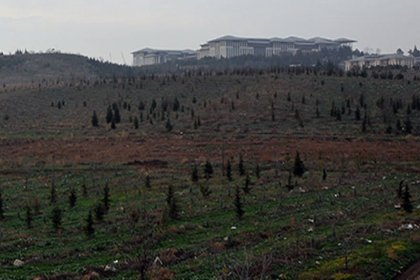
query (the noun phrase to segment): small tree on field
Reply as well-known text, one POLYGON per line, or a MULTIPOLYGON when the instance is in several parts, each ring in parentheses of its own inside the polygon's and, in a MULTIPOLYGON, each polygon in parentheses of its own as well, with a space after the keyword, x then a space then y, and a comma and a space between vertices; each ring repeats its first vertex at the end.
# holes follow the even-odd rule
POLYGON ((235 206, 236 218, 237 216, 238 220, 241 220, 244 214, 244 209, 243 211, 242 205, 240 193, 240 190, 238 186, 236 188, 234 204, 235 206))
POLYGON ((104 206, 105 212, 108 212, 110 207, 110 190, 108 184, 106 184, 104 188, 104 196, 102 201, 104 206))
POLYGON ((232 181, 233 180, 232 175, 232 168, 230 160, 227 161, 226 170, 226 176, 229 181, 232 181))
POLYGON ((99 125, 98 117, 97 116, 96 111, 93 111, 92 120, 91 120, 93 128, 94 127, 98 127, 99 125))
POLYGON ((74 188, 72 188, 70 192, 69 199, 69 204, 70 208, 73 208, 75 206, 77 199, 77 197, 76 192, 74 188))
POLYGON ((261 173, 259 164, 257 164, 255 170, 255 172, 257 179, 260 179, 260 173, 261 173))
POLYGON ((148 189, 152 188, 151 187, 151 179, 149 175, 146 175, 145 180, 145 187, 148 189))
POLYGON ((32 211, 30 207, 28 206, 26 206, 26 213, 25 218, 26 224, 28 229, 32 227, 32 211))
POLYGON ((170 184, 168 187, 168 188, 166 200, 168 206, 169 212, 169 217, 172 219, 178 219, 179 217, 179 211, 178 207, 174 193, 173 188, 170 184))
POLYGON ((239 158, 238 168, 240 177, 241 176, 244 176, 245 174, 245 168, 242 153, 239 158))
POLYGON ((105 209, 102 203, 98 203, 98 205, 97 203, 94 210, 95 212, 95 217, 97 221, 103 221, 105 213, 105 209))
POLYGON ((306 170, 306 169, 303 162, 300 158, 299 152, 296 152, 295 162, 294 163, 293 174, 298 177, 302 177, 306 170))
POLYGON ((212 165, 208 159, 205 164, 204 169, 205 178, 207 179, 211 178, 213 173, 213 169, 212 165))
POLYGON ((113 114, 111 106, 108 106, 107 111, 106 118, 106 122, 107 124, 111 123, 111 122, 113 118, 113 114))
POLYGON ((411 197, 410 192, 409 194, 409 189, 408 185, 406 185, 404 191, 403 196, 403 200, 402 207, 407 213, 411 213, 413 209, 413 207, 410 199, 411 197))
POLYGON ((1 221, 4 217, 3 202, 2 194, 0 191, 0 219, 1 221))
POLYGON ((198 182, 199 178, 197 165, 194 165, 193 168, 191 175, 191 178, 192 182, 198 182))
POLYGON ((53 179, 50 192, 50 202, 51 204, 55 204, 57 200, 57 196, 56 192, 55 183, 53 179))
POLYGON ((89 211, 86 221, 85 232, 88 237, 92 237, 94 233, 93 220, 92 213, 93 212, 89 211))
POLYGON ((62 213, 61 209, 57 206, 55 207, 54 207, 52 211, 52 215, 51 215, 53 227, 56 232, 60 229, 62 221, 62 213))
POLYGON ((245 179, 245 182, 243 190, 245 194, 249 194, 251 189, 250 190, 251 179, 250 181, 250 177, 248 174, 245 179))

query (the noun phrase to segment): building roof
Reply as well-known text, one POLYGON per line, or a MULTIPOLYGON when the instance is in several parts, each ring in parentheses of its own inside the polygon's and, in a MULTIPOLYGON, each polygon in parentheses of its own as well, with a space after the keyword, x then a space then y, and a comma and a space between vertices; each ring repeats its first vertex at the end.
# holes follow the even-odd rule
POLYGON ((292 36, 285 38, 274 37, 269 39, 263 38, 252 38, 240 37, 229 35, 227 35, 208 41, 208 43, 226 41, 244 41, 264 43, 268 42, 272 42, 295 43, 304 43, 327 44, 336 44, 353 43, 357 41, 351 39, 341 38, 334 40, 321 37, 316 37, 309 39, 305 39, 300 37, 292 36))
POLYGON ((142 53, 147 54, 156 54, 161 53, 177 55, 178 54, 193 54, 197 53, 193 50, 185 49, 187 50, 165 50, 159 49, 146 48, 139 50, 131 53, 134 54, 138 54, 142 53))
POLYGON ((346 61, 351 62, 370 61, 375 60, 381 60, 397 58, 401 59, 414 58, 411 56, 407 56, 400 54, 384 54, 382 55, 375 54, 371 55, 368 55, 360 57, 359 57, 349 60, 346 61))

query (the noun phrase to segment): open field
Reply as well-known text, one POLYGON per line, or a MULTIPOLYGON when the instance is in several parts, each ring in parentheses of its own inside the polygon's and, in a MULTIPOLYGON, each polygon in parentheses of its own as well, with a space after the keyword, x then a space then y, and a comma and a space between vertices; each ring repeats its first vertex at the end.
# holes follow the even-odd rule
POLYGON ((0 279, 93 279, 97 277, 115 279, 175 279, 393 279, 420 259, 420 81, 412 78, 419 73, 403 72, 405 79, 395 80, 354 77, 291 70, 266 72, 202 73, 103 80, 83 80, 64 85, 2 90, 0 94, 0 190, 4 215, 0 222, 0 279), (413 210, 410 214, 400 208, 399 187, 409 186, 413 210), (302 176, 294 176, 292 172, 297 151, 308 171, 302 176), (98 204, 104 206, 104 187, 109 186, 110 204, 102 219, 97 217, 98 204), (61 226, 54 228, 51 215, 57 207, 61 212, 61 226), (88 236, 86 229, 89 210, 93 216, 94 233, 88 236), (210 178, 204 178, 205 161, 211 162, 214 172, 210 178), (245 214, 239 220, 235 203, 239 197, 245 214), (226 177, 228 160, 232 165, 232 180, 226 177), (91 126, 94 110, 98 118, 98 127, 91 126), (243 160, 245 174, 240 175, 240 156, 243 160), (192 180, 194 165, 198 172, 198 180, 192 180), (72 191, 76 198, 74 206, 69 206, 72 191), (168 201, 169 185, 174 192, 168 201), (106 121, 109 109, 113 118, 106 121), (116 121, 116 110, 121 120, 116 121), (24 262, 17 266, 15 260, 24 262))

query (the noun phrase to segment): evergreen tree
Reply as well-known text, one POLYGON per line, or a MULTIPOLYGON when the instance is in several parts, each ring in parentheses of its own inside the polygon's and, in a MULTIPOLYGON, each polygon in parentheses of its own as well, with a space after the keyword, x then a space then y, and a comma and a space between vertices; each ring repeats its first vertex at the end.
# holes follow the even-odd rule
POLYGON ((405 133, 407 134, 411 134, 412 132, 413 127, 411 121, 409 117, 407 116, 406 120, 404 121, 405 133))
POLYGON ((361 112, 359 106, 357 106, 355 113, 355 118, 357 121, 361 120, 361 112))
POLYGON ((173 127, 173 125, 171 123, 169 118, 168 117, 165 127, 167 131, 168 132, 172 131, 173 127))
POLYGON ((113 118, 113 114, 111 106, 108 106, 107 111, 106 118, 106 122, 107 124, 111 123, 111 122, 113 118))
POLYGON ((244 187, 243 190, 245 194, 249 194, 251 189, 250 190, 251 179, 250 181, 250 177, 248 174, 245 179, 244 187))
POLYGON ((2 193, 0 191, 0 219, 1 221, 4 217, 3 201, 2 193))
POLYGON ((135 117, 134 120, 133 125, 134 123, 134 128, 137 129, 139 128, 139 121, 137 117, 135 117))
POLYGON ((50 192, 50 204, 55 204, 57 200, 57 196, 56 192, 55 183, 53 179, 50 192))
POLYGON ((91 119, 92 125, 93 127, 97 127, 99 126, 98 119, 96 112, 97 111, 93 111, 92 120, 91 119))
POLYGON ((73 208, 75 206, 77 199, 77 197, 76 192, 74 188, 72 188, 70 192, 69 199, 69 204, 70 208, 73 208))
POLYGON ((238 186, 236 187, 235 198, 234 202, 236 215, 239 221, 240 220, 241 220, 244 214, 244 209, 243 211, 242 205, 240 193, 240 190, 238 186))
POLYGON ((145 180, 145 187, 148 189, 152 188, 151 187, 151 179, 149 175, 146 175, 145 180))
POLYGON ((93 212, 89 211, 86 221, 85 232, 88 237, 92 237, 94 233, 93 220, 92 213, 93 212))
POLYGON ((192 182, 198 182, 199 178, 197 165, 194 165, 193 168, 192 172, 191 177, 192 182))
POLYGON ((303 162, 300 158, 300 156, 299 152, 296 152, 295 160, 294 164, 293 173, 295 176, 302 177, 306 170, 303 162))
POLYGON ((104 196, 102 201, 104 206, 105 212, 107 213, 109 211, 110 207, 110 190, 108 184, 109 183, 107 183, 104 188, 104 196))
POLYGON ((207 179, 211 178, 213 173, 213 169, 212 165, 208 159, 205 164, 204 169, 205 178, 207 179))
POLYGON ((255 172, 257 179, 260 179, 260 173, 261 173, 259 164, 257 164, 255 170, 255 172))
POLYGON ((25 211, 26 213, 25 218, 26 224, 28 229, 32 227, 32 211, 30 207, 28 206, 26 206, 26 211, 25 211))
POLYGON ((167 197, 166 200, 168 205, 169 211, 169 217, 172 219, 178 219, 179 217, 179 210, 174 193, 173 188, 170 184, 168 187, 167 197))
POLYGON ((407 213, 411 213, 413 209, 413 207, 410 200, 411 196, 409 192, 409 188, 406 184, 403 196, 403 201, 402 206, 403 208, 407 213))
POLYGON ((116 129, 116 122, 114 117, 113 116, 111 123, 111 129, 116 129))
POLYGON ((232 175, 232 168, 230 160, 227 161, 226 170, 226 176, 229 181, 232 181, 233 180, 232 175))
POLYGON ((322 178, 324 182, 327 178, 327 173, 325 167, 323 170, 323 175, 322 178))
POLYGON ((113 120, 116 122, 114 123, 119 123, 121 122, 121 118, 118 106, 114 103, 115 105, 113 109, 114 109, 113 120))
POLYGON ((57 206, 55 207, 54 207, 52 211, 52 215, 51 215, 53 227, 56 232, 60 229, 62 221, 62 213, 61 209, 57 206))
POLYGON ((98 203, 98 205, 97 203, 94 210, 95 212, 95 217, 97 221, 103 221, 103 220, 105 213, 105 209, 102 203, 98 203))
POLYGON ((245 168, 242 153, 239 158, 238 169, 239 170, 239 174, 240 176, 244 176, 246 171, 245 172, 245 168))

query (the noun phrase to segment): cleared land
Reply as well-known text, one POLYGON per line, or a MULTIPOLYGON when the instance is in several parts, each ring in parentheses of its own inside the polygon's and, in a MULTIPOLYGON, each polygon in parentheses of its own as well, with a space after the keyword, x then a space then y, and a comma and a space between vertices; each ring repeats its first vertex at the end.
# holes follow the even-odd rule
POLYGON ((143 272, 151 279, 236 279, 248 275, 253 279, 385 279, 396 277, 420 257, 419 207, 420 163, 420 107, 417 103, 420 96, 420 82, 412 79, 416 73, 404 73, 405 79, 399 80, 330 76, 310 71, 297 74, 291 70, 275 72, 210 73, 141 77, 105 80, 95 78, 53 86, 45 84, 22 90, 6 88, 0 93, 0 179, 4 216, 0 223, 0 275, 6 279, 30 279, 34 276, 63 278, 92 277, 97 274, 116 279, 136 278, 143 272), (396 208, 401 202, 396 193, 402 181, 411 192, 412 214, 396 208), (96 206, 103 200, 105 185, 110 187, 110 208, 101 221, 95 218, 96 206), (289 177, 298 150, 308 172, 302 177, 289 177), (170 218, 167 194, 169 185, 173 186, 179 218, 170 218), (118 108, 121 119, 113 130, 106 120, 108 106, 118 108), (238 185, 245 216, 239 221, 235 213, 235 190, 238 185), (53 229, 51 214, 56 206, 62 211, 62 223, 57 232, 53 229), (90 238, 86 234, 86 219, 90 210, 93 214, 95 232, 90 238), (239 176, 239 156, 243 157, 250 190, 245 189, 246 176, 239 176), (204 177, 204 165, 207 159, 212 163, 214 173, 208 181, 204 177), (228 159, 232 164, 233 180, 224 176, 228 159), (75 190, 77 198, 74 208, 69 205, 70 190, 75 190), (194 164, 198 167, 199 182, 190 180, 194 164), (93 110, 98 114, 99 127, 92 127, 93 110), (51 189, 54 184, 58 201, 51 203, 51 189), (29 228, 27 220, 28 206, 33 216, 29 228), (20 267, 12 265, 17 258, 25 263, 20 267))

